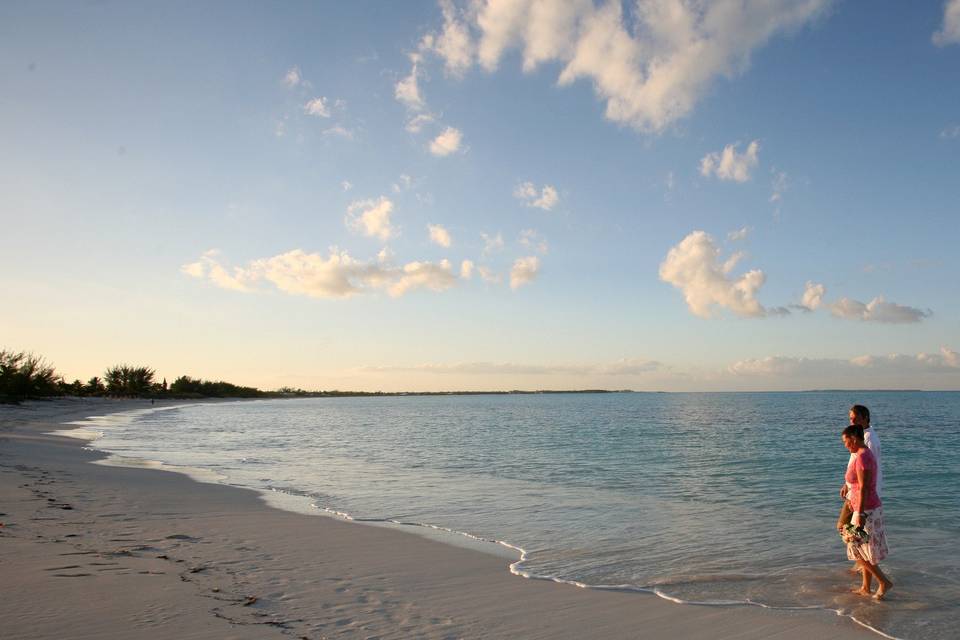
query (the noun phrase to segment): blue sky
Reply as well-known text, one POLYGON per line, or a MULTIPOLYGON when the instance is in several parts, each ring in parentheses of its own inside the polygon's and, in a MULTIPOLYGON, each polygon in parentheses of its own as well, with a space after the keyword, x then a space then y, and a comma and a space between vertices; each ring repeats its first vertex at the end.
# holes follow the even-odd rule
POLYGON ((42 352, 69 378, 87 378, 118 362, 153 365, 161 376, 193 375, 261 386, 401 390, 588 388, 667 390, 854 388, 960 389, 960 309, 956 244, 960 195, 960 1, 864 4, 821 0, 602 3, 505 0, 489 2, 217 4, 9 3, 0 8, 0 251, 7 312, 0 314, 0 346, 42 352))

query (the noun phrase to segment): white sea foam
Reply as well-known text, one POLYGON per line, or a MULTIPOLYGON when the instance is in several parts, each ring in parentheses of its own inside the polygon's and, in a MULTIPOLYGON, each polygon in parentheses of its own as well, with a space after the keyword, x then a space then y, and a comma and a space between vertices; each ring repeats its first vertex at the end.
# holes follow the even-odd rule
MULTIPOLYGON (((505 557, 510 574, 588 589, 648 593, 678 605, 751 606, 788 611, 831 612, 889 639, 911 634, 909 625, 888 626, 904 608, 900 598, 874 607, 830 590, 844 569, 835 545, 824 539, 821 518, 809 515, 820 494, 819 483, 828 485, 832 496, 833 463, 818 447, 836 434, 817 423, 824 411, 808 411, 794 467, 765 466, 780 436, 749 420, 755 403, 767 403, 794 421, 808 396, 754 398, 735 394, 712 399, 650 396, 648 404, 661 412, 675 406, 676 420, 648 424, 645 397, 572 398, 558 414, 552 398, 390 399, 367 402, 353 399, 246 403, 186 412, 171 419, 145 419, 135 430, 107 429, 103 448, 176 462, 166 470, 208 466, 219 474, 205 480, 254 488, 274 507, 370 525, 400 528, 447 543, 505 557), (783 532, 769 525, 769 487, 785 473, 793 472, 793 492, 776 503, 791 513, 790 563, 778 551, 783 532), (710 410, 736 410, 740 402, 748 411, 716 426, 700 405, 708 401, 718 406, 710 410), (709 440, 712 447, 694 448, 677 444, 709 440), (600 402, 615 402, 616 413, 604 414, 600 402), (623 427, 624 416, 636 421, 630 429, 623 427)), ((946 580, 952 575, 948 565, 937 576, 946 580)), ((916 534, 936 539, 935 529, 916 534)))

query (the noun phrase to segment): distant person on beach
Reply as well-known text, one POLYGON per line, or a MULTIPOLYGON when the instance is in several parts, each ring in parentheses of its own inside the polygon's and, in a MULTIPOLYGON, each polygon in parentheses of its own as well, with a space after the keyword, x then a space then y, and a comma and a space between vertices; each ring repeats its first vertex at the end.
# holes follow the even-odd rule
POLYGON ((872 594, 875 599, 883 599, 893 584, 879 567, 879 562, 887 556, 888 550, 885 535, 881 500, 877 492, 877 485, 879 465, 877 459, 865 443, 864 430, 860 425, 852 424, 843 430, 842 441, 854 461, 848 465, 844 480, 849 489, 845 497, 852 510, 851 525, 843 529, 842 534, 847 546, 847 559, 856 562, 862 573, 862 585, 853 592, 863 595, 871 595, 872 580, 876 577, 878 584, 876 592, 872 594))
MULTIPOLYGON (((870 410, 865 405, 855 404, 849 409, 849 424, 859 426, 863 429, 865 445, 871 452, 876 460, 877 465, 876 476, 876 489, 878 497, 882 495, 883 474, 881 461, 882 457, 879 437, 875 429, 870 427, 870 410)), ((847 524, 851 523, 852 510, 847 496, 851 486, 845 481, 840 490, 840 495, 843 503, 836 526, 839 531, 847 524)), ((855 457, 852 453, 848 462, 848 469, 853 464, 855 457)))

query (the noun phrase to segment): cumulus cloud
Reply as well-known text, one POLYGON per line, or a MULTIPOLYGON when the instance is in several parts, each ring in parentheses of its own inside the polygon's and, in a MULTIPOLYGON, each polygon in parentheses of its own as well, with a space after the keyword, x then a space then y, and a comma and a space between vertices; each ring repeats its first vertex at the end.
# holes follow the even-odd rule
POLYGON ((427 262, 413 262, 405 264, 397 274, 395 281, 388 288, 388 294, 394 297, 398 297, 413 289, 424 288, 436 291, 443 291, 453 286, 457 279, 448 260, 443 260, 438 264, 427 262))
POLYGON ((764 272, 757 270, 752 270, 738 277, 731 276, 731 272, 742 257, 742 253, 735 253, 723 262, 720 258, 720 250, 711 237, 703 231, 694 231, 670 249, 659 270, 660 279, 683 291, 687 306, 693 314, 704 318, 713 316, 715 307, 725 308, 742 317, 757 317, 766 315, 767 311, 755 297, 765 280, 764 272))
POLYGON ((376 237, 384 241, 395 235, 395 230, 391 225, 391 216, 394 206, 391 200, 382 196, 376 200, 369 199, 352 202, 349 206, 345 221, 348 228, 367 236, 376 237))
POLYGON ((500 283, 502 280, 501 276, 486 266, 479 266, 477 270, 482 280, 487 283, 496 284, 500 283))
POLYGON ((444 21, 444 25, 439 33, 426 35, 421 42, 421 49, 431 51, 443 59, 446 73, 461 78, 473 63, 474 43, 468 26, 456 8, 450 0, 441 0, 440 4, 444 21))
POLYGON ((515 290, 524 285, 532 282, 537 277, 540 266, 539 258, 535 256, 528 256, 515 259, 510 271, 510 285, 511 289, 515 290))
POLYGON ((960 0, 948 0, 944 6, 944 14, 943 23, 940 30, 936 31, 932 37, 933 43, 938 46, 944 46, 960 43, 960 0))
POLYGON ((205 252, 198 261, 181 266, 181 272, 192 277, 201 279, 205 278, 222 288, 236 291, 247 292, 252 291, 255 278, 245 270, 237 268, 229 271, 218 262, 219 250, 212 249, 205 252))
POLYGON ((709 153, 701 159, 700 168, 700 173, 706 177, 714 176, 722 180, 741 182, 749 181, 751 170, 757 166, 758 162, 759 142, 755 140, 748 145, 744 153, 738 154, 736 150, 740 143, 728 145, 720 152, 709 153))
POLYGON ((449 248, 452 241, 449 231, 441 225, 437 225, 427 224, 430 241, 442 247, 449 248))
POLYGON ((825 292, 825 288, 823 284, 816 284, 811 281, 807 281, 801 301, 801 306, 806 310, 813 311, 821 306, 825 292))
POLYGON ((448 261, 438 263, 422 262, 411 262, 399 267, 392 267, 383 260, 376 262, 367 262, 354 259, 347 252, 331 249, 327 256, 317 253, 307 253, 298 249, 271 257, 254 260, 243 267, 234 267, 229 273, 215 255, 204 254, 198 262, 185 265, 180 270, 193 277, 205 278, 222 288, 248 292, 256 290, 258 284, 267 282, 283 293, 319 298, 348 298, 355 295, 375 291, 386 291, 391 297, 398 297, 416 289, 443 291, 453 286, 457 280, 448 261))
POLYGON ((412 116, 406 123, 405 128, 409 133, 420 133, 426 125, 434 122, 435 118, 434 114, 425 113, 421 113, 412 116))
POLYGON ((886 301, 883 297, 877 297, 867 303, 844 297, 834 303, 830 307, 831 313, 835 316, 840 318, 883 323, 899 324, 916 323, 932 315, 932 310, 923 310, 886 301))
POLYGON ((394 91, 395 98, 409 109, 414 111, 418 111, 425 108, 425 102, 420 92, 419 83, 420 70, 419 66, 421 58, 420 54, 415 53, 410 55, 411 65, 411 70, 408 76, 404 77, 395 84, 394 91))
POLYGON ((559 195, 555 187, 546 183, 540 190, 531 182, 524 182, 517 185, 513 193, 514 196, 524 202, 527 206, 539 208, 548 211, 555 207, 559 201, 559 195))
POLYGON ((354 138, 354 132, 340 125, 335 125, 326 129, 322 133, 326 136, 335 136, 350 140, 354 138))
POLYGON ((303 81, 299 67, 295 66, 287 71, 282 78, 282 82, 286 87, 291 88, 301 85, 303 81))
POLYGON ((309 100, 304 106, 304 112, 308 115, 325 118, 329 118, 331 115, 327 99, 321 96, 309 100))
POLYGON ((504 241, 501 233, 499 231, 497 234, 492 236, 485 233, 480 234, 485 246, 484 247, 481 254, 485 256, 491 253, 502 250, 504 247, 504 241))
POLYGON ((431 153, 434 155, 442 157, 455 153, 460 150, 462 139, 462 135, 461 131, 453 127, 447 127, 444 131, 431 141, 429 148, 431 153))
POLYGON ((540 236, 534 229, 525 229, 520 232, 519 240, 520 244, 529 249, 535 250, 542 254, 546 254, 548 251, 548 242, 540 236))
POLYGON ((603 2, 598 6, 591 0, 548 1, 544 0, 490 0, 470 4, 465 15, 458 15, 444 2, 444 31, 428 40, 429 48, 443 58, 448 71, 463 72, 473 59, 487 72, 495 71, 508 50, 521 50, 523 68, 527 73, 548 62, 561 66, 558 82, 562 87, 582 79, 591 82, 598 98, 606 103, 606 118, 645 131, 658 132, 689 113, 714 80, 719 76, 732 77, 745 71, 753 52, 777 34, 795 30, 813 20, 829 4, 829 0, 715 0, 709 3, 678 0, 653 0, 633 5, 630 16, 625 16, 622 2, 603 2))
POLYGON ((745 239, 753 229, 745 226, 738 230, 729 232, 727 235, 728 240, 733 241, 740 241, 745 239))
POLYGON ((471 279, 474 271, 475 266, 474 262, 468 259, 462 260, 460 271, 460 278, 467 280, 471 279))
POLYGON ((396 193, 402 193, 402 192, 410 189, 413 185, 413 181, 412 177, 406 174, 400 174, 397 182, 392 185, 392 190, 396 193))

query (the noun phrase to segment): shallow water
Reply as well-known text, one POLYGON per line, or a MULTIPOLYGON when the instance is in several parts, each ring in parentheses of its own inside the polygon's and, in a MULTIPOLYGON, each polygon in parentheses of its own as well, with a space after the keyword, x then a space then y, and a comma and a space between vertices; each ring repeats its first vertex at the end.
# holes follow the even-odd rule
POLYGON ((915 639, 954 638, 960 625, 960 504, 955 495, 960 468, 960 392, 811 392, 805 393, 620 394, 333 398, 194 405, 139 414, 98 428, 105 434, 94 446, 121 456, 203 469, 229 483, 311 497, 317 506, 363 519, 424 523, 514 545, 527 552, 516 572, 586 584, 650 590, 681 601, 834 609, 890 636, 915 639), (879 603, 848 594, 853 581, 834 524, 840 504, 838 493, 848 455, 838 439, 853 401, 870 405, 882 444, 885 480, 884 509, 892 555, 882 565, 896 583, 888 601, 879 603))

